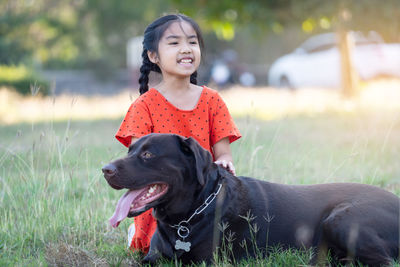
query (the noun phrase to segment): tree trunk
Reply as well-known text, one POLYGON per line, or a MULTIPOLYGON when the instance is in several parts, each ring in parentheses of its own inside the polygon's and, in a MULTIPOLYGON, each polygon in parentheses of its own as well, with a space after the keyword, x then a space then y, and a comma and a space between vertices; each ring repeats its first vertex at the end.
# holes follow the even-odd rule
POLYGON ((339 26, 337 30, 338 46, 340 54, 341 80, 342 93, 344 97, 349 98, 357 96, 359 92, 358 85, 359 87, 359 76, 357 71, 354 66, 353 57, 353 50, 355 43, 353 37, 349 31, 351 18, 352 14, 347 9, 342 7, 340 11, 339 18, 339 26))

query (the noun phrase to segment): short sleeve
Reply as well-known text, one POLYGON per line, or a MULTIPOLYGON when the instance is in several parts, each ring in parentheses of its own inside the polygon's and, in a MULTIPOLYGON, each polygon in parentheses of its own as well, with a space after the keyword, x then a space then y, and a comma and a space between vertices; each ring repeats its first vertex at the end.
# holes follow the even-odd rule
POLYGON ((211 134, 210 138, 211 142, 211 146, 213 146, 219 141, 224 138, 228 137, 230 144, 241 137, 241 135, 231 116, 227 107, 225 103, 219 95, 218 92, 215 96, 212 113, 213 118, 210 120, 212 124, 210 128, 211 130, 211 134))
POLYGON ((117 132, 115 136, 117 140, 121 142, 124 145, 128 147, 130 144, 133 137, 139 138, 152 132, 153 124, 147 107, 142 98, 138 98, 130 107, 117 132))

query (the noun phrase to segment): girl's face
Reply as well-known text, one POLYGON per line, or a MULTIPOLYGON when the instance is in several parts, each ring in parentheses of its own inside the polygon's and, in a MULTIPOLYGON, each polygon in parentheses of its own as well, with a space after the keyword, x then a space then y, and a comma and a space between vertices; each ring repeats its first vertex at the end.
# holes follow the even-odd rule
POLYGON ((194 73, 199 66, 201 59, 201 52, 196 33, 192 26, 186 21, 178 21, 172 23, 166 30, 160 40, 158 47, 158 53, 152 52, 148 52, 149 58, 152 62, 157 64, 161 69, 163 77, 170 75, 180 77, 187 77, 194 73))

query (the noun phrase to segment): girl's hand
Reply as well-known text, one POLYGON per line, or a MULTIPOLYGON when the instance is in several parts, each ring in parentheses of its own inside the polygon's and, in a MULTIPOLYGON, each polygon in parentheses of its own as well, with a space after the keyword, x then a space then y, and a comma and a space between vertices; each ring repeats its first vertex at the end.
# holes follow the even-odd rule
POLYGON ((225 137, 216 143, 213 147, 214 155, 216 160, 214 163, 223 167, 236 176, 235 169, 232 162, 232 156, 230 148, 229 138, 225 137))
POLYGON ((230 161, 222 160, 218 160, 214 162, 214 163, 223 167, 229 171, 231 173, 236 176, 235 169, 232 162, 230 161))

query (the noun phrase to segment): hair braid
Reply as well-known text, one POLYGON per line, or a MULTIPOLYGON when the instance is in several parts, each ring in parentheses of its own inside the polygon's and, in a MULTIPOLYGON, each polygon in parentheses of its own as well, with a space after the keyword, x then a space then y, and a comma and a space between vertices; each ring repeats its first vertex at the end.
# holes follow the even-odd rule
POLYGON ((139 86, 140 84, 139 90, 140 94, 143 94, 148 91, 148 89, 149 75, 151 71, 160 72, 161 72, 158 66, 150 61, 147 54, 147 49, 144 49, 142 53, 142 57, 143 61, 142 65, 140 68, 140 72, 141 74, 139 78, 139 86))
POLYGON ((197 71, 195 71, 190 77, 190 82, 193 84, 197 85, 197 71))

